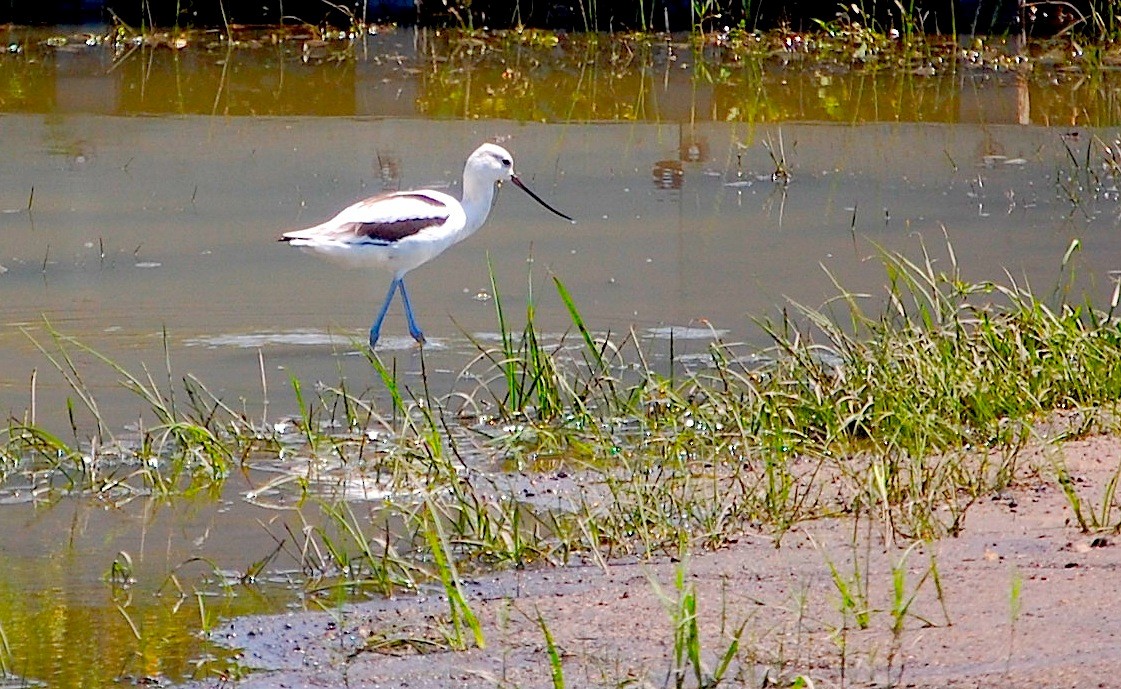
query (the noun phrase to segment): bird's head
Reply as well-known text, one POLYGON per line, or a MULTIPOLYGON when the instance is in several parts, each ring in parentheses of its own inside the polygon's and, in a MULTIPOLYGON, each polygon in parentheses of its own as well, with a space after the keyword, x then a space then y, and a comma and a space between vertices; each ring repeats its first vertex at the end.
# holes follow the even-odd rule
POLYGON ((471 154, 466 163, 465 180, 472 177, 492 184, 503 181, 509 180, 525 192, 541 205, 555 214, 572 222, 571 218, 552 207, 533 192, 514 174, 512 155, 504 148, 495 144, 484 143, 471 154))
POLYGON ((507 180, 514 176, 512 155, 505 149, 495 144, 484 143, 473 152, 468 159, 466 166, 469 174, 488 181, 492 183, 507 180))

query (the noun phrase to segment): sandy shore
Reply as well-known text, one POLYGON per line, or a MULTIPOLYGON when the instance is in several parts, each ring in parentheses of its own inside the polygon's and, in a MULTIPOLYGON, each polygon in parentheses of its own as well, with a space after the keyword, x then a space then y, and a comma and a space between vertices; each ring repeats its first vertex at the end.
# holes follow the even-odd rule
MULTIPOLYGON (((676 600, 675 573, 683 566, 687 585, 696 588, 703 660, 711 670, 742 624, 738 651, 723 686, 786 686, 802 675, 816 686, 993 687, 1121 687, 1121 597, 1117 593, 1121 549, 1112 533, 1081 533, 1061 488, 1044 478, 1022 480, 1015 488, 972 507, 961 535, 916 547, 905 556, 901 546, 885 546, 882 533, 863 530, 854 553, 852 520, 811 522, 786 535, 777 549, 767 535, 747 533, 724 550, 694 554, 685 564, 662 560, 523 572, 504 572, 468 582, 470 601, 484 628, 486 648, 459 652, 371 651, 370 640, 384 637, 419 638, 448 613, 440 593, 351 606, 342 611, 239 619, 215 632, 216 637, 244 650, 243 663, 257 669, 236 687, 553 687, 548 651, 539 615, 562 655, 565 687, 674 686, 672 601, 676 600), (852 582, 857 562, 867 595, 867 628, 860 629, 853 614, 844 615, 829 563, 852 582), (895 634, 893 570, 904 570, 903 601, 915 596, 895 634), (930 574, 933 559, 942 593, 930 574)), ((1097 436, 1027 453, 1025 462, 1044 466, 1056 457, 1065 462, 1089 508, 1100 511, 1102 494, 1121 461, 1121 437, 1097 436)), ((690 667, 684 686, 697 686, 690 667)))

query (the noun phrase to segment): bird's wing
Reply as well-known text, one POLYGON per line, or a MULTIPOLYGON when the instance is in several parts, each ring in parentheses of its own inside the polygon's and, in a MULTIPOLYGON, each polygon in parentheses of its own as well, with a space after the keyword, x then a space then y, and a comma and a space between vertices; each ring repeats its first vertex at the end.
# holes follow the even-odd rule
POLYGON ((361 201, 343 210, 329 223, 336 227, 338 235, 350 235, 351 241, 378 243, 391 243, 416 234, 426 229, 442 226, 454 212, 448 203, 451 198, 437 192, 400 192, 361 201))

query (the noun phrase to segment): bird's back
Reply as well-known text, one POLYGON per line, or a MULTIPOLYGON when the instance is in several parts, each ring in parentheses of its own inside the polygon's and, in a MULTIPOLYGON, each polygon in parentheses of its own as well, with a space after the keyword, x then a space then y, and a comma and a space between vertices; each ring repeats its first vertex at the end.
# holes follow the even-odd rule
POLYGON ((431 190, 397 192, 362 200, 346 208, 329 220, 316 226, 283 234, 281 240, 353 267, 380 267, 402 274, 428 261, 462 238, 466 220, 464 212, 458 201, 445 193, 431 190))

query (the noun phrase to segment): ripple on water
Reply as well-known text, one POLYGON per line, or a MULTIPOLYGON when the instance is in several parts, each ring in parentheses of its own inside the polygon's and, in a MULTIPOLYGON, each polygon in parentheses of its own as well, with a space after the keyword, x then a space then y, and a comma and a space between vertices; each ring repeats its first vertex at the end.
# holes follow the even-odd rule
POLYGON ((663 326, 659 327, 648 328, 645 332, 648 337, 656 339, 672 339, 689 340, 716 339, 727 334, 730 330, 709 327, 663 326))
MULTIPOLYGON (((215 335, 207 335, 186 339, 183 344, 190 347, 254 349, 270 345, 295 346, 330 346, 345 350, 358 350, 350 353, 362 353, 366 344, 363 338, 317 330, 293 330, 281 332, 227 333, 215 335)), ((390 336, 379 339, 378 350, 406 350, 416 347, 415 341, 409 336, 395 337, 390 336)), ((425 342, 425 347, 439 349, 445 346, 439 341, 430 339, 425 342)))

